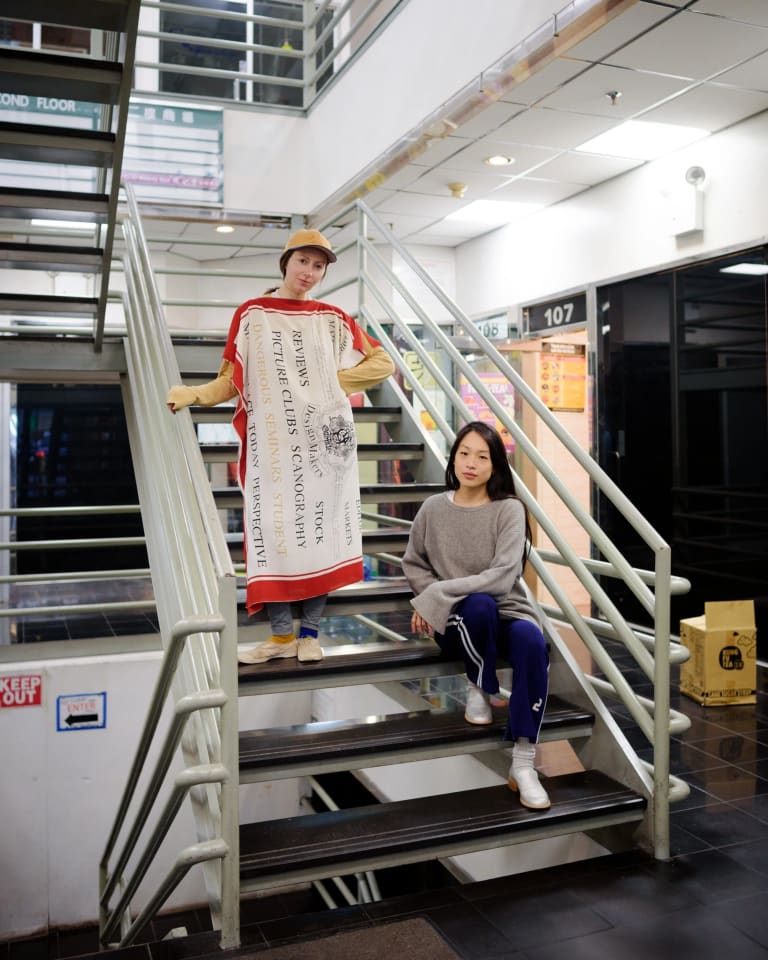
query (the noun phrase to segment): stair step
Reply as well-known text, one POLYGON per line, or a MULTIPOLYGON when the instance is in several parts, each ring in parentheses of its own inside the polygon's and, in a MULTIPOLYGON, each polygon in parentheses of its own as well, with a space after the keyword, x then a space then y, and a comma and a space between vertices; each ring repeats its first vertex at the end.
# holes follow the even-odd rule
MULTIPOLYGON (((386 423, 399 422, 401 416, 400 409, 396 407, 352 407, 354 423, 386 423)), ((197 423, 229 423, 232 419, 235 407, 229 404, 212 407, 192 406, 190 410, 193 421, 197 423)), ((195 376, 183 374, 184 383, 206 382, 213 378, 214 374, 195 376)))
MULTIPOLYGON (((361 503, 420 503, 430 495, 444 491, 445 487, 443 483, 409 483, 405 484, 389 483, 379 484, 362 484, 360 488, 361 503)), ((219 487, 213 489, 213 495, 218 509, 231 508, 235 509, 242 508, 242 494, 238 487, 219 487)))
POLYGON ((0 243, 0 267, 17 269, 58 270, 82 273, 97 273, 103 268, 103 251, 90 246, 65 246, 54 244, 24 243, 0 243))
MULTIPOLYGON (((357 452, 358 460, 367 462, 378 461, 414 460, 423 457, 423 443, 392 443, 370 444, 357 444, 357 452)), ((235 443, 201 443, 200 446, 204 462, 212 463, 221 462, 236 462, 239 450, 239 445, 235 443)))
POLYGON ((364 423, 398 423, 401 419, 401 411, 399 407, 389 406, 367 406, 363 407, 353 407, 353 417, 355 422, 364 423))
MULTIPOLYGON (((265 663, 239 666, 239 694, 244 696, 287 691, 344 686, 428 677, 464 675, 464 662, 446 659, 434 640, 407 640, 402 643, 386 642, 324 646, 324 660, 312 663, 301 663, 294 659, 273 660, 265 663)), ((243 639, 247 631, 241 628, 239 636, 243 639)), ((368 613, 368 607, 358 606, 358 612, 364 609, 368 613)))
MULTIPOLYGON (((387 527, 382 528, 363 530, 363 553, 369 555, 382 552, 391 553, 403 553, 407 545, 410 530, 403 528, 387 527)), ((225 534, 233 563, 243 563, 243 533, 238 532, 225 534)))
POLYGON ((417 503, 421 502, 431 495, 444 491, 445 487, 443 483, 432 483, 421 482, 400 484, 396 483, 364 484, 360 487, 361 503, 392 503, 399 502, 417 503))
POLYGON ((3 0, 2 12, 3 18, 30 20, 45 23, 121 32, 125 29, 130 3, 125 0, 50 0, 3 0))
POLYGON ((0 217, 19 219, 57 219, 103 223, 107 218, 109 200, 106 194, 94 194, 81 192, 22 188, 0 187, 0 217))
MULTIPOLYGON (((485 726, 471 725, 464 720, 463 710, 425 710, 367 719, 309 723, 273 729, 242 731, 239 738, 240 782, 253 782, 396 763, 496 749, 509 744, 502 739, 507 720, 507 708, 493 707, 493 723, 485 726)), ((593 719, 589 714, 570 705, 555 697, 549 697, 540 735, 540 742, 590 735, 593 719)))
POLYGON ((92 58, 44 53, 20 48, 4 47, 0 63, 0 85, 5 93, 50 97, 95 103, 116 104, 123 75, 121 64, 92 58))
POLYGON ((44 125, 0 122, 0 158, 37 163, 68 164, 102 167, 111 167, 115 146, 115 136, 112 132, 93 131, 44 125))
POLYGON ((95 316, 98 308, 98 302, 97 298, 64 297, 24 294, 14 294, 0 293, 0 313, 13 313, 23 315, 44 315, 54 317, 86 317, 91 318, 95 316))
POLYGON ((527 810, 505 784, 434 796, 423 797, 242 825, 240 829, 240 871, 242 892, 251 892, 280 884, 326 878, 514 844, 550 836, 558 836, 642 820, 647 801, 600 772, 587 771, 546 779, 546 784, 552 803, 548 810, 527 810))

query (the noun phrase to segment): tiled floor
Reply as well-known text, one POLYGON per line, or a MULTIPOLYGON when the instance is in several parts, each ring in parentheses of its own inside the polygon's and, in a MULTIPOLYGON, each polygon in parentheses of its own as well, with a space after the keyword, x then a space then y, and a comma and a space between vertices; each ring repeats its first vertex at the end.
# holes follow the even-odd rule
MULTIPOLYGON (((604 960, 675 957, 679 960, 748 960, 768 957, 768 669, 758 666, 758 704, 707 709, 673 691, 672 705, 692 718, 691 728, 673 741, 672 771, 690 783, 690 796, 672 808, 671 860, 661 863, 638 851, 515 876, 465 885, 424 883, 422 889, 374 903, 323 910, 312 892, 286 894, 245 902, 242 913, 243 952, 256 953, 277 943, 296 941, 296 959, 302 958, 300 940, 350 927, 371 926, 414 914, 428 917, 460 956, 468 960, 564 960, 604 960)), ((159 941, 173 927, 185 927, 189 936, 131 947, 126 960, 184 960, 216 953, 216 939, 205 910, 159 918, 147 934, 147 941, 159 941)), ((95 930, 52 931, 48 937, 0 944, 0 960, 53 960, 97 951, 95 930)), ((647 752, 623 709, 616 709, 616 717, 644 756, 647 752)))

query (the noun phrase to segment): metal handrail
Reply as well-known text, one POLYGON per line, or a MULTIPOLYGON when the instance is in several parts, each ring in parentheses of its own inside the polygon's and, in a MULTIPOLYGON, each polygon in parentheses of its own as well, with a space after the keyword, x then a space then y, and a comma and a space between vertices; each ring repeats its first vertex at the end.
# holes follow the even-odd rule
POLYGON ((168 385, 180 377, 151 269, 147 247, 132 188, 125 187, 129 213, 124 222, 126 290, 124 305, 129 336, 124 345, 128 375, 122 385, 164 653, 156 688, 119 809, 100 864, 100 938, 105 946, 120 927, 120 944, 130 943, 164 902, 187 870, 201 862, 215 927, 221 930, 221 947, 235 947, 239 941, 239 846, 237 752, 236 579, 188 412, 174 419, 164 405, 168 385), (197 786, 194 810, 198 843, 183 852, 132 925, 126 924, 134 897, 191 786, 197 786), (180 745, 185 764, 130 876, 123 875, 154 810, 161 785, 166 784, 171 762, 180 745), (172 696, 174 718, 164 736, 159 731, 160 714, 168 696, 172 696), (148 778, 138 810, 129 822, 126 815, 140 779, 148 778), (160 750, 153 772, 145 769, 150 749, 160 750), (127 834, 114 863, 110 863, 124 830, 127 834), (110 898, 119 891, 117 903, 110 905, 110 898))
MULTIPOLYGON (((266 88, 283 89, 293 88, 301 91, 300 102, 294 105, 280 103, 279 110, 305 112, 320 92, 317 88, 319 79, 326 76, 323 92, 351 65, 357 55, 382 28, 382 23, 408 0, 369 0, 365 8, 346 0, 330 11, 328 2, 303 6, 304 18, 299 20, 166 3, 161 0, 143 0, 142 10, 224 19, 244 25, 244 37, 248 37, 254 25, 269 26, 303 35, 302 49, 219 38, 210 33, 206 35, 184 34, 151 28, 140 21, 138 33, 139 38, 158 42, 182 43, 241 52, 245 63, 252 63, 254 53, 296 61, 300 66, 301 77, 294 78, 244 69, 221 67, 202 67, 145 58, 136 61, 135 66, 153 72, 231 80, 232 96, 196 95, 191 99, 234 106, 242 102, 235 89, 238 83, 257 83, 266 88), (384 13, 377 23, 373 15, 382 9, 384 13), (328 22, 321 26, 324 15, 328 22), (330 50, 323 51, 330 42, 330 50), (351 50, 353 40, 357 45, 351 50)), ((135 88, 137 93, 155 98, 190 99, 188 95, 177 93, 168 94, 155 89, 135 88)), ((246 103, 252 108, 260 106, 270 108, 272 104, 250 99, 246 103)))
POLYGON ((370 293, 386 318, 408 344, 437 383, 457 417, 465 422, 473 417, 456 390, 434 362, 411 327, 394 309, 391 296, 385 296, 365 267, 368 258, 374 263, 378 275, 402 298, 414 316, 473 387, 590 538, 606 560, 581 560, 554 526, 518 475, 515 479, 517 491, 536 522, 553 543, 560 562, 569 565, 619 639, 654 685, 654 710, 650 716, 587 622, 548 570, 552 552, 531 551, 531 565, 581 639, 654 750, 653 783, 646 782, 653 804, 654 847, 657 858, 669 856, 669 751, 670 725, 686 722, 671 715, 669 697, 670 673, 670 599, 672 592, 684 592, 689 583, 682 578, 672 579, 669 546, 610 478, 572 438, 539 397, 428 274, 392 232, 360 199, 333 217, 336 221, 353 212, 358 217, 361 273, 360 315, 395 356, 396 365, 449 442, 453 435, 443 418, 435 418, 425 393, 404 362, 400 362, 397 349, 380 319, 366 306, 365 293, 370 293), (454 345, 443 327, 433 320, 385 260, 370 237, 371 227, 383 239, 484 354, 513 383, 516 393, 543 422, 644 541, 654 558, 654 571, 637 571, 624 557, 541 456, 528 437, 487 388, 454 345), (638 637, 600 585, 597 576, 620 576, 655 623, 652 651, 638 637))

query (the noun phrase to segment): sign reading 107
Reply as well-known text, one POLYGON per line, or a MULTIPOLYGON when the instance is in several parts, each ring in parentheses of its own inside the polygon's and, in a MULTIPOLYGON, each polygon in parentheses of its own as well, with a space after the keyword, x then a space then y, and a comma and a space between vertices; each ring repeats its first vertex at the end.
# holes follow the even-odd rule
POLYGON ((582 326, 586 325, 586 294, 578 294, 555 301, 549 301, 539 304, 528 306, 523 309, 523 324, 525 332, 529 334, 560 330, 565 327, 582 326))

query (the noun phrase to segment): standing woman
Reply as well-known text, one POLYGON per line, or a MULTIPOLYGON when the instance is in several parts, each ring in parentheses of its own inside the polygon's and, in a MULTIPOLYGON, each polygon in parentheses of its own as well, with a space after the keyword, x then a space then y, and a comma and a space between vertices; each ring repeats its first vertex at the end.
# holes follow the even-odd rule
POLYGON ((475 421, 461 428, 451 449, 446 470, 446 492, 427 498, 414 520, 402 567, 414 593, 411 629, 419 635, 433 634, 445 655, 464 659, 468 680, 465 720, 474 724, 490 724, 493 717, 488 695, 498 692, 497 655, 506 659, 512 667, 513 677, 505 739, 514 741, 508 782, 511 789, 519 791, 522 805, 534 809, 547 809, 551 803, 534 767, 535 748, 547 700, 549 657, 536 612, 526 596, 522 579, 530 538, 526 508, 515 495, 514 482, 501 436, 491 426, 475 421))
POLYGON ((244 543, 246 563, 246 608, 251 615, 266 607, 272 631, 271 638, 238 655, 241 662, 260 663, 275 658, 297 657, 301 662, 323 659, 317 631, 328 593, 363 578, 359 488, 354 427, 349 395, 380 383, 395 370, 390 356, 352 318, 335 306, 308 298, 309 292, 324 278, 328 264, 337 260, 327 239, 317 230, 299 230, 289 238, 279 261, 283 284, 261 297, 244 302, 234 314, 217 379, 200 387, 173 386, 166 399, 173 413, 192 404, 211 406, 237 397, 233 423, 240 441, 238 477, 244 497, 244 543), (300 631, 296 638, 291 607, 293 601, 301 601, 300 631))

